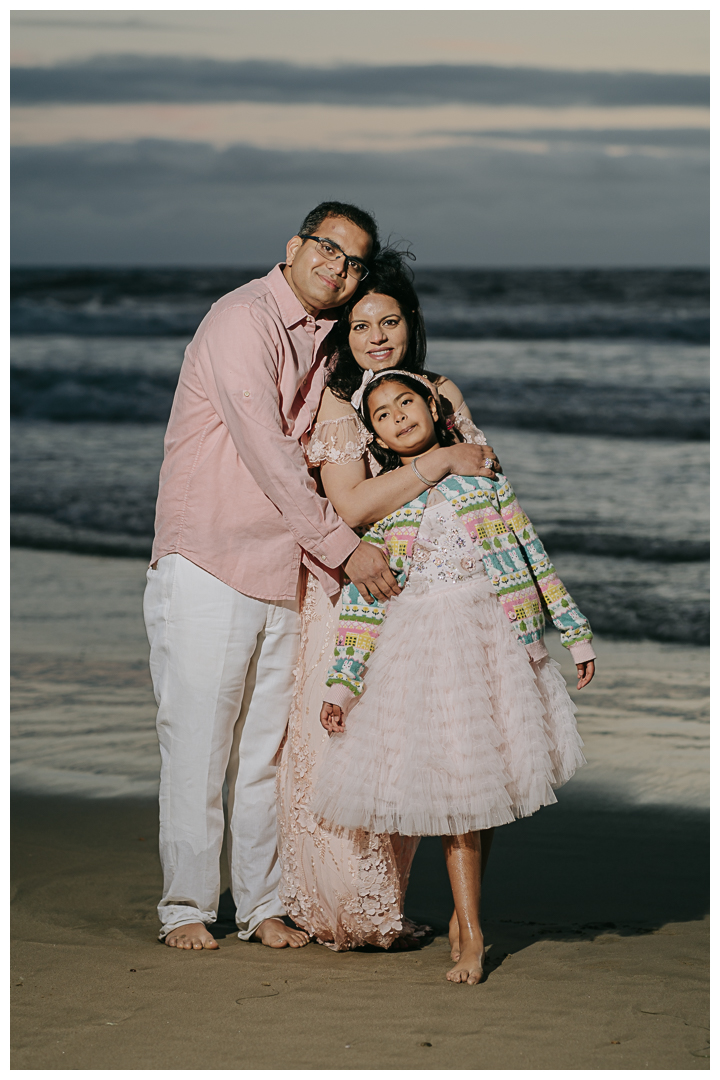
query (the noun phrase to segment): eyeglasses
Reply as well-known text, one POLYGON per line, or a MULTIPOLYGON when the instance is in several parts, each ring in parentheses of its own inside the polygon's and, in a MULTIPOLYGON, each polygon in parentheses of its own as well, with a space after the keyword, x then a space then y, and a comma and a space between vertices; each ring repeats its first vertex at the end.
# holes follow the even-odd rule
POLYGON ((342 270, 346 268, 349 276, 359 281, 365 280, 369 273, 369 268, 361 261, 347 255, 342 250, 335 242, 329 239, 305 234, 298 234, 302 240, 316 240, 316 251, 328 262, 333 263, 340 259, 344 260, 342 270))

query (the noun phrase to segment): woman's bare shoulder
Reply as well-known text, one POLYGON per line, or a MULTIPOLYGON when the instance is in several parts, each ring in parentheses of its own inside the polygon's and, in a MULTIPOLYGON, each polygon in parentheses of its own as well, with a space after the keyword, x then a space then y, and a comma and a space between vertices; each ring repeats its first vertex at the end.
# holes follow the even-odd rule
POLYGON ((458 409, 463 403, 463 394, 454 382, 450 379, 443 375, 429 371, 425 371, 425 375, 434 383, 443 397, 450 401, 454 409, 458 409))
POLYGON ((337 397, 332 390, 326 387, 322 396, 316 419, 317 422, 321 422, 352 417, 357 416, 350 402, 346 401, 337 397))

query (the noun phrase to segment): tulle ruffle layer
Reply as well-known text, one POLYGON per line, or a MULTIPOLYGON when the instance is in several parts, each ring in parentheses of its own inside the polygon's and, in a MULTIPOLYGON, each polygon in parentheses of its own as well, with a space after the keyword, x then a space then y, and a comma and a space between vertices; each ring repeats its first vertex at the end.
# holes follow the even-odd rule
POLYGON ((346 734, 332 736, 317 774, 311 810, 325 824, 346 828, 406 835, 454 835, 508 823, 556 801, 553 789, 563 785, 584 762, 572 704, 557 663, 549 658, 531 665, 485 577, 469 583, 417 596, 404 594, 392 603, 376 649, 369 664, 364 695, 348 716, 346 734))

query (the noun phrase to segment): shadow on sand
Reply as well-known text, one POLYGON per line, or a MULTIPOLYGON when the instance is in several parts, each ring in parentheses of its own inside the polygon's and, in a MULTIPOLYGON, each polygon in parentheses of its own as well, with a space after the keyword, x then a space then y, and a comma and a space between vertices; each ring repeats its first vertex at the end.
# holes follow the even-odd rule
MULTIPOLYGON (((604 933, 635 935, 654 931, 668 923, 701 920, 709 909, 709 821, 705 811, 665 806, 622 805, 566 790, 559 803, 497 830, 483 891, 483 925, 488 943, 492 943, 490 968, 541 938, 565 939, 592 938, 604 933)), ((144 937, 156 935, 155 910, 161 880, 157 856, 157 808, 155 802, 74 799, 49 796, 14 795, 12 800, 13 854, 20 906, 58 926, 77 926, 79 918, 87 929, 117 924, 144 937)), ((453 907, 440 838, 424 838, 421 843, 413 867, 406 905, 407 915, 444 933, 453 907)), ((233 902, 227 890, 221 898, 219 918, 212 931, 220 938, 236 933, 233 902)))
MULTIPOLYGON (((483 889, 482 910, 486 943, 492 943, 489 971, 498 966, 507 955, 517 953, 539 939, 571 940, 593 938, 600 934, 634 935, 652 932, 668 923, 702 919, 709 910, 709 817, 706 811, 664 806, 621 805, 566 792, 562 801, 528 818, 497 829, 483 889)), ((440 838, 423 838, 415 858, 406 903, 407 914, 416 921, 429 923, 445 934, 453 905, 440 838)))
MULTIPOLYGON (((602 933, 633 935, 649 933, 668 923, 702 919, 709 909, 709 821, 707 812, 675 807, 621 805, 566 792, 562 801, 528 818, 497 829, 483 891, 483 923, 487 943, 493 942, 489 969, 541 938, 568 940, 593 938, 602 933)), ((413 866, 406 904, 406 914, 417 922, 430 924, 439 933, 446 933, 453 904, 440 838, 428 837, 422 840, 413 866)), ((234 905, 228 889, 221 897, 218 922, 213 930, 219 938, 234 933, 234 905)))

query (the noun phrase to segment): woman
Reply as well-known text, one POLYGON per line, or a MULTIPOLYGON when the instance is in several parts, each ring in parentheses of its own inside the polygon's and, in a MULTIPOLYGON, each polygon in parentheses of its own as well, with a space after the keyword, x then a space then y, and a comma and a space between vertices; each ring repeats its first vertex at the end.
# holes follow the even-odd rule
MULTIPOLYGON (((403 918, 404 896, 418 839, 322 827, 308 810, 314 794, 314 779, 328 738, 318 722, 339 618, 339 595, 329 600, 312 574, 308 574, 302 613, 301 647, 287 735, 278 770, 278 848, 282 869, 281 898, 294 922, 333 950, 344 950, 368 943, 388 948, 397 940, 399 947, 421 931, 403 918)), ((368 450, 372 438, 349 401, 366 373, 396 367, 415 373, 424 372, 426 340, 418 298, 400 253, 387 249, 377 260, 373 275, 344 311, 336 330, 336 349, 315 426, 306 447, 309 464, 319 468, 324 492, 344 519, 355 529, 392 512, 426 489, 410 465, 383 476, 368 450)), ((439 477, 452 473, 495 477, 496 459, 476 427, 456 385, 440 375, 424 373, 436 385, 445 414, 452 416, 466 443, 439 449, 426 456, 426 469, 439 477)))

